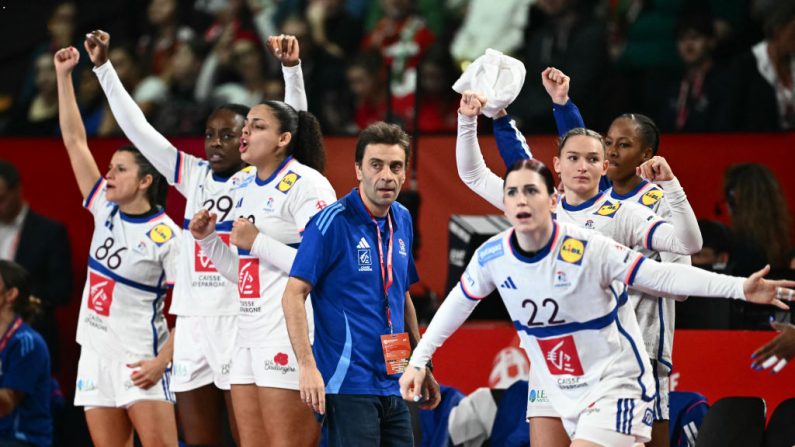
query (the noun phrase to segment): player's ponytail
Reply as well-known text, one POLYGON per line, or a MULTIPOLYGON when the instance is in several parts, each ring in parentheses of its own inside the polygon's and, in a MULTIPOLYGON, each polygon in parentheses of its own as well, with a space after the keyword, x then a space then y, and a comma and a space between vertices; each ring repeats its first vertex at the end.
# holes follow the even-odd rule
POLYGON ((303 111, 297 111, 292 107, 284 102, 268 100, 263 103, 270 108, 281 125, 280 132, 288 132, 292 134, 292 138, 286 149, 286 155, 292 155, 297 161, 322 173, 324 172, 326 159, 325 154, 325 149, 319 122, 311 113, 303 111))
POLYGON ((17 289, 17 296, 14 302, 13 307, 14 313, 20 316, 24 321, 29 322, 33 320, 41 311, 41 300, 31 295, 31 287, 30 276, 26 270, 18 264, 14 262, 6 260, 0 260, 0 275, 3 285, 3 292, 12 289, 17 289))
POLYGON ((152 177, 152 183, 146 192, 149 203, 151 207, 155 208, 159 207, 164 208, 165 206, 167 190, 168 185, 166 180, 138 149, 132 146, 123 146, 117 150, 128 152, 134 155, 136 163, 139 169, 139 179, 150 174, 152 177))

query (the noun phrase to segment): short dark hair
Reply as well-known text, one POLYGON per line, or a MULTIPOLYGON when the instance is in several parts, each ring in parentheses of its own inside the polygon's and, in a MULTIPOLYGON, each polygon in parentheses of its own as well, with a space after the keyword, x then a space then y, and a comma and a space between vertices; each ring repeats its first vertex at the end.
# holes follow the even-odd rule
POLYGON ((575 128, 570 130, 559 140, 558 149, 558 157, 562 153, 562 149, 570 137, 577 136, 587 136, 596 139, 600 144, 602 148, 604 153, 606 149, 603 137, 597 132, 590 129, 584 128, 575 128))
POLYGON ((222 111, 229 111, 241 117, 245 120, 247 117, 249 111, 249 107, 240 104, 228 103, 229 104, 224 104, 217 107, 211 112, 209 116, 212 116, 222 111))
POLYGON ((13 308, 14 312, 19 315, 27 322, 31 321, 40 311, 41 301, 31 295, 31 282, 29 273, 21 266, 13 261, 5 260, 0 260, 0 276, 6 289, 17 289, 18 295, 14 303, 13 308))
POLYGON ((370 125, 360 133, 356 144, 355 159, 356 164, 361 164, 363 160, 365 149, 368 145, 373 144, 398 145, 404 150, 405 154, 406 164, 408 164, 410 156, 410 139, 407 133, 398 125, 380 121, 370 125))
POLYGON ((508 168, 503 180, 507 180, 508 175, 513 172, 525 169, 538 173, 542 177, 547 188, 548 193, 551 195, 555 192, 554 178, 551 172, 545 164, 535 159, 528 159, 524 160, 520 160, 514 163, 508 168))
POLYGON ((8 189, 11 190, 15 189, 19 186, 20 182, 20 178, 19 173, 15 165, 5 160, 0 160, 0 179, 5 181, 8 189))
POLYGON ((645 115, 634 113, 624 113, 615 119, 628 119, 633 121, 638 127, 638 132, 643 144, 647 147, 651 147, 653 155, 657 155, 660 142, 660 133, 658 128, 652 119, 645 115))

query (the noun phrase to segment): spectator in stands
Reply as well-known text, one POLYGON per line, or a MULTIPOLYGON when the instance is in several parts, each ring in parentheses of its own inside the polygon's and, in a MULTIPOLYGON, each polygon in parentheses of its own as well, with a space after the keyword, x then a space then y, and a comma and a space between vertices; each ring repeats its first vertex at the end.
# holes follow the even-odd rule
POLYGON ((719 222, 710 220, 700 219, 698 223, 703 242, 702 249, 697 253, 691 256, 692 265, 702 268, 719 272, 725 271, 727 266, 730 255, 731 237, 730 231, 726 226, 719 222))
POLYGON ((301 65, 304 75, 309 111, 319 119, 323 133, 345 133, 344 125, 350 120, 350 115, 342 112, 340 106, 349 95, 345 75, 345 63, 343 57, 330 52, 325 46, 317 44, 311 35, 311 25, 303 18, 299 16, 290 16, 281 27, 281 34, 295 36, 299 44, 302 57, 301 65))
POLYGON ((769 264, 774 268, 787 268, 789 263, 791 218, 778 181, 773 173, 765 166, 750 163, 733 165, 724 173, 724 191, 731 219, 732 240, 728 269, 732 275, 742 275, 749 274, 769 264))
POLYGON ((657 122, 663 132, 703 132, 728 130, 728 123, 730 114, 727 91, 730 80, 726 71, 715 63, 713 56, 716 40, 715 32, 712 18, 704 13, 686 14, 681 15, 676 26, 676 42, 678 55, 683 65, 683 70, 667 80, 651 84, 651 88, 646 88, 647 104, 648 108, 658 114, 657 122))
POLYGON ((43 336, 53 357, 53 367, 57 371, 59 367, 58 331, 55 315, 55 309, 68 303, 72 293, 72 271, 69 239, 66 229, 62 223, 52 220, 33 211, 22 197, 22 187, 18 170, 14 165, 6 161, 0 161, 0 259, 16 261, 29 273, 31 292, 42 301, 41 314, 34 324, 34 328, 43 336))
MULTIPOLYGON (((538 17, 538 23, 534 23, 535 16, 531 16, 531 22, 521 55, 529 73, 541 73, 545 68, 553 66, 568 74, 572 78, 570 96, 578 98, 578 105, 585 116, 601 116, 599 109, 600 86, 603 79, 608 58, 605 24, 593 16, 591 4, 588 0, 540 0, 531 8, 538 17)), ((549 112, 548 96, 543 86, 536 82, 526 82, 511 111, 517 117, 521 127, 527 132, 555 132, 555 123, 549 112)), ((604 123, 590 123, 599 127, 604 123)))
POLYGON ((148 26, 150 30, 140 38, 138 45, 138 54, 145 72, 154 75, 167 75, 170 70, 170 61, 176 51, 179 42, 189 40, 194 37, 194 31, 188 27, 181 24, 177 0, 151 0, 147 10, 148 26))
POLYGON ((735 62, 732 75, 733 84, 729 92, 731 96, 732 130, 761 131, 795 130, 795 0, 782 0, 774 3, 764 23, 765 40, 754 45, 752 49, 739 56, 735 62))
POLYGON ((171 69, 166 80, 168 87, 168 100, 164 102, 158 111, 153 125, 161 132, 168 135, 196 135, 203 129, 203 121, 210 111, 207 105, 195 99, 195 91, 199 72, 202 64, 203 54, 201 44, 197 39, 178 43, 170 62, 171 69))
POLYGON ((386 75, 381 62, 381 57, 379 53, 372 51, 358 56, 347 68, 346 75, 353 102, 353 121, 346 130, 350 133, 355 133, 378 121, 386 120, 387 110, 386 75))
MULTIPOLYGON (((445 132, 454 133, 457 127, 458 95, 450 88, 460 73, 458 73, 447 48, 434 43, 427 51, 419 65, 419 103, 418 116, 416 120, 418 130, 426 133, 445 132)), ((407 123, 406 129, 410 132, 414 127, 414 123, 407 123)))
POLYGON ((52 54, 46 52, 41 54, 35 59, 34 68, 34 76, 35 92, 30 100, 17 103, 13 112, 7 133, 17 135, 44 136, 55 136, 57 127, 57 93, 55 79, 55 70, 52 61, 52 54))
POLYGON ((753 360, 752 367, 756 369, 762 370, 773 367, 771 372, 778 373, 795 355, 795 325, 786 323, 775 322, 771 322, 771 326, 780 333, 769 342, 755 351, 752 355, 753 360))
POLYGON ((50 359, 46 344, 40 335, 26 323, 36 314, 40 301, 32 296, 30 279, 26 271, 18 264, 5 260, 0 260, 0 327, 4 334, 0 342, 0 445, 13 447, 22 446, 48 447, 52 445, 53 422, 50 408, 51 392, 50 359))
POLYGON ((388 85, 392 100, 389 121, 405 124, 410 123, 413 115, 414 99, 416 87, 417 66, 427 47, 432 44, 435 38, 420 15, 414 11, 414 0, 381 0, 384 16, 364 38, 361 45, 362 50, 380 50, 385 66, 390 70, 390 81, 388 85))
POLYGON ((312 41, 327 53, 338 58, 352 57, 356 52, 363 35, 363 27, 362 22, 349 14, 344 7, 344 0, 310 0, 305 13, 309 25, 312 41))

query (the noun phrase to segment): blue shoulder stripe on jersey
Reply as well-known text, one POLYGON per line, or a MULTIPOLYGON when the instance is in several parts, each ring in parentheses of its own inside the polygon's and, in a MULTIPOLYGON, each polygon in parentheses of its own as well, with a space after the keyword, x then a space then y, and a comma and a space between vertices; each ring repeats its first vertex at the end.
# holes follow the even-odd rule
MULTIPOLYGON (((233 224, 233 221, 225 221, 216 223, 216 231, 227 232, 231 232, 233 224)), ((191 219, 184 219, 183 224, 183 229, 188 230, 191 219)))
POLYGON ((615 199, 620 200, 625 200, 630 198, 637 194, 639 191, 649 183, 648 180, 643 179, 638 185, 626 194, 618 194, 614 189, 610 191, 610 196, 615 199))
POLYGON ((158 294, 164 293, 167 290, 159 284, 156 286, 152 286, 136 282, 121 276, 111 270, 92 257, 89 257, 88 262, 89 268, 93 269, 117 282, 146 292, 158 294))
POLYGON ((183 159, 183 152, 178 150, 177 153, 176 158, 175 169, 174 173, 173 182, 177 184, 180 183, 180 176, 183 159))
POLYGON ((343 314, 345 325, 345 341, 341 355, 334 372, 328 381, 326 388, 326 394, 337 394, 339 391, 343 383, 351 362, 352 340, 349 323, 344 311, 343 314))
POLYGON ((324 235, 330 226, 335 217, 343 211, 345 210, 344 206, 339 202, 335 204, 330 206, 323 210, 323 214, 319 218, 317 224, 318 228, 322 235, 324 235))
POLYGON ((568 211, 578 211, 589 208, 591 206, 598 200, 603 196, 603 192, 600 192, 592 198, 578 205, 572 205, 568 204, 566 200, 565 195, 561 201, 561 204, 564 209, 568 211))
POLYGON ((560 336, 583 330, 596 330, 601 329, 611 324, 612 322, 617 321, 617 311, 620 306, 616 305, 610 313, 584 322, 574 322, 552 326, 540 327, 529 327, 518 321, 513 321, 514 326, 517 331, 522 331, 531 336, 541 338, 560 336))
POLYGON ((325 222, 329 218, 329 214, 333 212, 332 211, 344 206, 340 203, 342 202, 338 201, 333 203, 322 210, 313 217, 316 219, 316 225, 320 228, 325 222))

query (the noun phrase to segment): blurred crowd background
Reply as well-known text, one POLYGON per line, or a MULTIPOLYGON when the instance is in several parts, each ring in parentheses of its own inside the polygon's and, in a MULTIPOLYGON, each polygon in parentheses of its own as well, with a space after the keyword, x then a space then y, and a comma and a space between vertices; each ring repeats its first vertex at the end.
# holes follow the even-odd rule
POLYGON ((648 114, 664 132, 775 131, 795 129, 795 0, 129 0, 36 1, 4 2, 0 78, 0 135, 51 136, 58 135, 56 82, 51 53, 71 44, 83 52, 76 80, 80 106, 89 136, 120 135, 82 46, 85 32, 99 27, 111 33, 111 60, 124 83, 156 128, 167 135, 201 135, 207 113, 221 103, 257 104, 264 99, 283 99, 281 68, 262 44, 270 34, 292 34, 299 39, 310 110, 318 117, 326 135, 349 135, 380 119, 401 123, 409 132, 454 133, 458 98, 450 87, 465 66, 490 47, 521 59, 528 69, 524 90, 509 110, 526 133, 555 133, 550 101, 538 78, 545 66, 556 66, 572 77, 571 95, 590 127, 603 131, 615 115, 630 111, 648 114))

